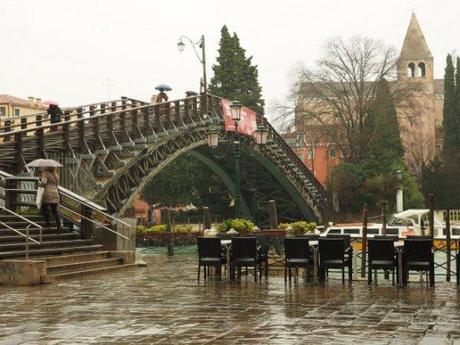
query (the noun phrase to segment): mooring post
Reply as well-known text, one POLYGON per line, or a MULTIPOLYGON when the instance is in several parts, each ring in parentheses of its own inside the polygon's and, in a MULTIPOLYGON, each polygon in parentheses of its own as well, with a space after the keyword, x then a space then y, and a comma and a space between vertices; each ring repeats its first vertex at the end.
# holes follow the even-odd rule
POLYGON ((211 221, 209 207, 203 207, 203 223, 204 229, 210 229, 211 227, 211 221))
POLYGON ((429 196, 429 224, 430 236, 433 237, 434 237, 434 196, 435 195, 431 194, 429 196))
POLYGON ((367 233, 368 211, 368 207, 367 203, 365 203, 363 209, 363 221, 362 230, 363 238, 362 247, 361 268, 361 277, 364 278, 366 273, 366 263, 367 243, 367 233))
POLYGON ((161 210, 162 214, 162 220, 166 220, 167 230, 166 245, 167 251, 167 255, 170 256, 174 256, 173 235, 173 226, 171 218, 170 210, 167 208, 165 208, 161 210))
POLYGON ((387 235, 386 220, 386 201, 383 201, 381 207, 382 226, 382 235, 385 236, 387 235))
POLYGON ((450 282, 451 278, 451 240, 450 219, 450 210, 451 209, 447 208, 444 213, 444 216, 446 228, 446 246, 447 266, 446 281, 450 282))
POLYGON ((269 200, 268 204, 268 208, 270 221, 270 225, 271 229, 276 230, 278 227, 278 218, 277 213, 276 204, 275 200, 269 200))

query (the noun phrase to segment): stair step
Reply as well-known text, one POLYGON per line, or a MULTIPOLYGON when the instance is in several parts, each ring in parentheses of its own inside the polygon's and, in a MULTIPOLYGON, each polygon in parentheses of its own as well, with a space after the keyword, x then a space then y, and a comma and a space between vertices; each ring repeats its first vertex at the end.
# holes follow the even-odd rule
POLYGON ((106 251, 97 251, 93 252, 90 252, 74 254, 53 256, 48 256, 37 259, 43 259, 47 264, 51 266, 56 265, 70 263, 101 260, 109 258, 110 252, 106 251))
POLYGON ((71 278, 84 275, 99 274, 110 272, 117 270, 136 267, 138 265, 134 264, 121 264, 123 265, 119 265, 108 267, 92 269, 79 271, 69 272, 49 275, 49 278, 50 277, 54 279, 60 279, 71 278))
MULTIPOLYGON (((99 250, 104 246, 100 245, 89 245, 87 246, 65 247, 54 248, 38 249, 33 249, 29 250, 29 255, 34 257, 46 255, 55 254, 77 252, 85 252, 99 250)), ((3 259, 14 258, 25 257, 27 251, 23 250, 19 250, 21 251, 0 252, 0 258, 3 259)))
MULTIPOLYGON (((29 249, 36 248, 46 248, 57 247, 61 246, 64 247, 70 245, 74 246, 85 245, 92 243, 91 239, 77 239, 73 240, 68 240, 48 241, 44 241, 39 244, 33 242, 29 242, 29 249)), ((15 249, 20 250, 24 250, 26 245, 25 238, 22 242, 10 243, 6 243, 0 244, 0 254, 1 256, 3 251, 10 251, 15 249)))
POLYGON ((123 264, 123 258, 108 258, 104 259, 89 261, 85 261, 70 263, 66 263, 54 265, 47 265, 47 274, 52 275, 65 273, 69 273, 77 271, 83 271, 101 268, 105 268, 109 267, 118 266, 123 264))
MULTIPOLYGON (((72 230, 67 227, 63 227, 59 232, 56 227, 51 227, 49 228, 42 228, 42 234, 57 234, 70 233, 71 231, 72 230)), ((16 232, 10 229, 0 229, 0 239, 4 236, 13 235, 17 234, 16 232)), ((36 228, 29 228, 29 235, 33 235, 38 234, 40 233, 40 229, 36 228)), ((19 231, 25 234, 26 234, 27 230, 26 228, 15 228, 15 230, 19 231)))
MULTIPOLYGON (((53 239, 57 240, 74 239, 80 239, 80 234, 76 233, 52 233, 50 234, 42 234, 42 240, 43 242, 48 241, 53 239)), ((3 243, 16 241, 17 242, 24 242, 25 240, 26 239, 22 236, 18 235, 12 235, 8 236, 1 236, 0 239, 0 245, 3 243)), ((34 235, 30 235, 30 237, 38 241, 39 241, 40 237, 39 234, 32 234, 34 235)))

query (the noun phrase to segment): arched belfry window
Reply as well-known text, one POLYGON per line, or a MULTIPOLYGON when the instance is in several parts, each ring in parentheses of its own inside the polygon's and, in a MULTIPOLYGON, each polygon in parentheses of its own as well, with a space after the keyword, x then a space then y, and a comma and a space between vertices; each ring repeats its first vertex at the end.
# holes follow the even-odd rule
POLYGON ((414 63, 409 63, 408 65, 408 69, 407 74, 409 78, 411 78, 415 77, 415 67, 414 63))
POLYGON ((418 65, 418 77, 425 77, 426 72, 425 68, 425 64, 422 62, 421 61, 418 65))

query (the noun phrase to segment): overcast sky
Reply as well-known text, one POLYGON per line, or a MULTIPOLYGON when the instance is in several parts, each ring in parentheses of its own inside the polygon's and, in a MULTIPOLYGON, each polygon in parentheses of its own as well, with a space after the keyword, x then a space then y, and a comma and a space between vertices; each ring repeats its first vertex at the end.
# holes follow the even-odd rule
POLYGON ((435 77, 443 77, 445 55, 460 47, 460 0, 454 0, 341 0, 265 0, 261 1, 235 0, 184 1, 174 0, 105 0, 0 0, 0 92, 21 97, 32 96, 56 100, 65 106, 95 102, 116 98, 122 95, 147 100, 154 91, 154 86, 159 83, 168 83, 173 87, 172 98, 181 97, 187 89, 198 89, 201 67, 189 45, 181 55, 177 50, 177 40, 182 33, 197 41, 202 33, 206 36, 209 80, 212 75, 211 65, 215 62, 220 36, 220 29, 225 24, 240 37, 241 44, 259 67, 259 79, 267 103, 284 97, 290 83, 288 72, 299 61, 311 66, 317 58, 323 41, 332 37, 347 37, 358 34, 382 40, 400 50, 413 9, 416 14, 435 60, 435 77))

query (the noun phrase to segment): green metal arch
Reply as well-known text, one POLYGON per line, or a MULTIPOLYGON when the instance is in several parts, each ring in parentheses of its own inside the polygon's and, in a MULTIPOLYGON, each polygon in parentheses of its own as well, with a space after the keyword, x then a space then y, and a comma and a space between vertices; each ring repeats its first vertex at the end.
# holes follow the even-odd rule
MULTIPOLYGON (((123 206, 117 213, 117 215, 123 215, 127 208, 132 202, 136 194, 140 193, 144 189, 145 185, 166 167, 170 163, 176 159, 176 158, 185 153, 189 153, 198 159, 212 170, 221 180, 232 195, 235 195, 235 191, 236 189, 233 181, 224 170, 220 167, 212 160, 193 149, 207 143, 207 141, 199 141, 187 147, 176 151, 172 156, 165 160, 155 169, 143 178, 137 187, 135 191, 123 206)), ((241 201, 243 216, 252 219, 252 215, 244 198, 242 198, 241 201)))
MULTIPOLYGON (((200 153, 194 150, 189 150, 191 151, 187 152, 199 160, 214 172, 220 179, 224 184, 230 193, 234 196, 236 192, 236 188, 234 182, 222 168, 211 159, 200 153)), ((241 195, 241 205, 243 216, 246 218, 251 219, 253 218, 245 199, 241 195)))
POLYGON ((312 211, 296 188, 292 184, 286 176, 274 165, 272 161, 263 156, 257 151, 246 145, 241 145, 241 150, 252 157, 254 157, 266 170, 270 172, 277 181, 286 191, 295 203, 301 212, 303 216, 307 219, 317 219, 317 218, 312 211))

